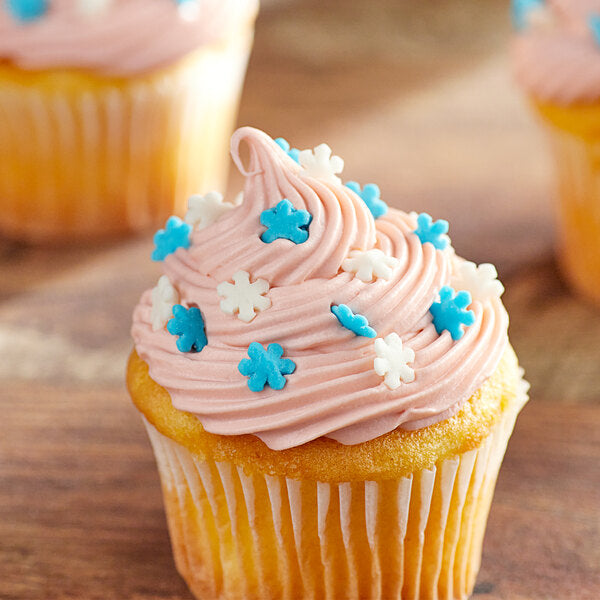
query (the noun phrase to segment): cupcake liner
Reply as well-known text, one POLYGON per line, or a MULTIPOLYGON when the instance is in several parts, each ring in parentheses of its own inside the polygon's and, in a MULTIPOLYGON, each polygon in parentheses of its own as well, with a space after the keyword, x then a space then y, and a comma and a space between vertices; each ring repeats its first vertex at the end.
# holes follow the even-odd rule
MULTIPOLYGON (((562 268, 566 276, 577 290, 589 298, 600 303, 600 134, 584 136, 547 124, 546 128, 555 161, 559 196, 558 224, 559 234, 559 254, 562 268)), ((600 121, 600 107, 598 110, 598 121, 600 121)))
POLYGON ((79 238, 141 230, 162 225, 169 214, 184 212, 186 199, 190 194, 223 188, 228 166, 228 141, 233 127, 254 29, 250 26, 230 40, 202 48, 173 66, 153 75, 123 80, 110 79, 73 72, 22 73, 10 68, 0 68, 0 229, 11 236, 35 240, 79 238))
POLYGON ((301 481, 267 475, 247 474, 233 463, 204 460, 162 434, 144 420, 159 466, 170 533, 177 567, 197 598, 278 598, 312 598, 327 599, 354 598, 453 599, 466 598, 471 592, 479 568, 484 531, 497 475, 517 414, 527 400, 527 387, 524 381, 519 392, 480 447, 439 462, 436 466, 397 480, 349 482, 301 481))

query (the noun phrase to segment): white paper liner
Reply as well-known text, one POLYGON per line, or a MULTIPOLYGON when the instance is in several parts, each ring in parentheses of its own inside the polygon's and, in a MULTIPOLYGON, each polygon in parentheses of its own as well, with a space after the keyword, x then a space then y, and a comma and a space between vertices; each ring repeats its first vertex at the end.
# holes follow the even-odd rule
POLYGON ((375 481, 331 483, 246 474, 232 464, 200 460, 182 446, 165 437, 144 419, 158 461, 171 536, 178 569, 198 598, 262 598, 312 598, 337 600, 341 598, 464 599, 470 594, 479 568, 485 525, 498 471, 518 413, 527 400, 527 386, 524 381, 520 393, 480 447, 439 463, 435 467, 395 481, 375 481))
POLYGON ((233 127, 252 39, 252 27, 227 41, 204 48, 171 69, 150 77, 133 78, 124 85, 112 86, 98 79, 99 87, 64 92, 58 83, 51 92, 0 79, 0 228, 8 233, 33 238, 51 238, 69 233, 76 237, 139 230, 163 224, 167 215, 184 212, 188 195, 223 188, 228 168, 228 143, 233 127))

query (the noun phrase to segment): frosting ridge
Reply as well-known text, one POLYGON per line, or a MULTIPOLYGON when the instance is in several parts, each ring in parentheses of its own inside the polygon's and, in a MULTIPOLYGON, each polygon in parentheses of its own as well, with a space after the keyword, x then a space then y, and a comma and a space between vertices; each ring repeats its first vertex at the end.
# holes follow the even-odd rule
POLYGON ((217 41, 241 29, 254 18, 258 8, 258 0, 197 0, 197 10, 188 10, 196 0, 180 3, 175 0, 114 0, 106 3, 106 7, 89 15, 79 5, 86 0, 49 0, 47 13, 32 21, 22 22, 10 15, 8 10, 0 5, 0 61, 6 60, 24 69, 33 70, 55 68, 78 68, 115 76, 125 76, 160 68, 179 59, 203 45, 217 41))
POLYGON ((593 29, 590 24, 590 19, 600 15, 600 0, 547 0, 528 13, 526 25, 516 32, 511 51, 514 71, 516 79, 536 100, 563 105, 596 102, 600 97, 600 40, 596 39, 593 29))
POLYGON ((139 356, 148 363, 150 376, 169 391, 174 407, 196 414, 207 431, 224 435, 255 434, 274 450, 293 447, 324 435, 347 445, 364 442, 396 428, 417 429, 452 416, 494 370, 506 346, 508 318, 499 298, 475 300, 469 305, 476 318, 459 341, 453 341, 448 331, 438 335, 429 310, 441 287, 449 284, 459 262, 452 249, 438 250, 430 243, 423 244, 415 233, 416 217, 392 208, 376 221, 365 203, 350 188, 311 177, 265 134, 248 127, 237 130, 232 139, 232 156, 246 178, 243 203, 227 211, 211 226, 193 231, 190 250, 180 249, 166 257, 163 268, 184 306, 198 306, 204 318, 208 343, 199 353, 178 353, 174 338, 164 329, 152 330, 152 289, 145 292, 134 312, 132 333, 139 356), (341 304, 366 317, 380 339, 396 332, 405 347, 414 351, 414 380, 391 390, 374 370, 374 339, 359 336, 342 326, 330 308, 341 304), (280 344, 296 366, 282 390, 251 391, 236 367, 252 342, 280 344), (241 270, 268 282, 270 306, 247 323, 221 310, 217 286, 241 270), (300 245, 284 239, 268 244, 261 241, 260 214, 284 199, 312 214, 308 240, 300 245), (390 276, 364 281, 342 267, 351 250, 368 251, 376 249, 396 260, 390 276), (247 167, 239 156, 242 141, 251 151, 247 167))

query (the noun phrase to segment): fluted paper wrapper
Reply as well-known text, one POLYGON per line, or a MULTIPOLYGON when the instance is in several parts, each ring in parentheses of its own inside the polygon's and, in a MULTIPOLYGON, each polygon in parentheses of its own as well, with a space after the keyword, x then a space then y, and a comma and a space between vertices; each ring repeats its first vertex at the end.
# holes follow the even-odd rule
MULTIPOLYGON (((595 135, 591 133, 586 137, 562 130, 548 123, 546 129, 553 153, 557 178, 559 201, 558 217, 559 247, 561 266, 566 276, 576 289, 595 302, 600 303, 600 133, 595 135)), ((597 111, 600 122, 600 106, 597 111)))
POLYGON ((76 74, 61 73, 39 85, 25 85, 18 79, 4 78, 0 69, 0 231, 15 237, 44 241, 107 236, 158 227, 171 214, 183 214, 188 195, 223 188, 229 160, 228 143, 233 127, 253 34, 253 23, 233 39, 200 49, 176 65, 157 74, 116 82, 99 77, 87 80, 76 74))
POLYGON ((179 571, 197 598, 248 599, 393 599, 461 599, 469 596, 479 568, 484 531, 498 471, 518 412, 527 400, 525 384, 518 399, 511 404, 480 447, 441 462, 434 467, 397 480, 330 483, 247 474, 231 463, 205 461, 160 433, 144 419, 158 463, 175 560, 179 571))

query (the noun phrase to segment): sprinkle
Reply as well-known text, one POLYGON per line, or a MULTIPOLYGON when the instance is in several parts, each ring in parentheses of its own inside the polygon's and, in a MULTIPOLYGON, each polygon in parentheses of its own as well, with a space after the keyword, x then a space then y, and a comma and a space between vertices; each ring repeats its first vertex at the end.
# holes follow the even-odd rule
POLYGON ((380 199, 380 188, 374 183, 366 184, 362 190, 357 182, 351 181, 344 185, 355 192, 365 203, 375 219, 379 218, 387 213, 388 207, 386 203, 380 199))
POLYGON ((156 287, 152 291, 152 304, 151 319, 153 332, 163 328, 172 315, 172 307, 179 302, 179 294, 166 275, 162 275, 159 279, 156 287))
POLYGON ((414 232, 419 238, 422 244, 431 243, 436 249, 441 250, 445 249, 449 244, 449 237, 446 235, 450 226, 446 220, 438 220, 433 223, 432 218, 428 213, 422 213, 417 216, 417 228, 414 232))
POLYGON ((167 324, 167 328, 168 332, 179 337, 176 343, 177 348, 182 352, 200 352, 207 344, 207 340, 204 321, 199 308, 195 307, 186 308, 179 304, 175 304, 172 309, 173 317, 167 324))
POLYGON ((6 3, 8 9, 15 19, 25 23, 37 20, 47 12, 48 8, 48 0, 7 0, 6 3))
POLYGON ((274 140, 277 145, 291 158, 296 162, 299 163, 299 158, 300 150, 296 148, 291 148, 289 143, 284 138, 280 137, 274 140))
POLYGON ((290 358, 282 359, 283 349, 278 343, 270 343, 266 351, 258 342, 252 342, 248 349, 248 353, 249 359, 243 358, 238 365, 239 372, 243 375, 249 377, 248 384, 249 389, 254 392, 262 391, 267 383, 272 389, 281 390, 286 384, 286 379, 284 376, 292 373, 296 370, 296 365, 290 358))
POLYGON ((359 314, 354 314, 348 306, 344 304, 331 306, 331 311, 336 317, 339 322, 344 328, 348 329, 358 336, 373 338, 377 335, 376 331, 370 326, 366 317, 359 314))
POLYGON ((343 159, 338 156, 331 156, 332 152, 331 148, 326 144, 321 144, 313 149, 304 150, 300 152, 298 158, 301 165, 305 170, 306 174, 312 177, 335 184, 341 184, 341 179, 335 175, 342 172, 344 165, 343 159))
POLYGON ((396 332, 392 332, 384 338, 377 338, 374 343, 375 352, 377 356, 374 360, 374 369, 377 374, 384 377, 384 383, 389 389, 394 390, 400 386, 401 382, 408 383, 414 382, 415 376, 415 371, 407 364, 414 362, 415 356, 415 352, 410 348, 404 348, 401 339, 396 332))
POLYGON ((443 286, 439 291, 440 302, 434 302, 429 310, 433 317, 433 323, 439 336, 445 330, 449 331, 453 340, 459 340, 464 334, 464 326, 471 326, 475 321, 475 313, 471 310, 465 310, 471 303, 471 295, 466 291, 460 291, 457 293, 449 286, 443 286))
POLYGON ((545 9, 545 0, 512 0, 511 7, 511 15, 514 28, 518 31, 522 31, 526 29, 530 26, 532 16, 538 12, 545 9))
POLYGON ((204 229, 218 220, 222 215, 226 213, 234 207, 234 205, 223 201, 223 195, 215 191, 211 191, 204 195, 192 195, 188 200, 188 210, 185 216, 185 222, 199 230, 204 229))
POLYGON ((497 272, 495 266, 489 263, 485 263, 478 266, 474 263, 469 261, 462 261, 455 266, 455 270, 451 281, 453 289, 458 289, 465 290, 470 293, 472 300, 483 301, 493 298, 500 298, 505 288, 497 278, 497 272))
POLYGON ((79 13, 85 16, 90 17, 95 16, 107 10, 107 9, 112 2, 112 0, 77 0, 77 6, 79 13))
POLYGON ((250 276, 247 271, 239 270, 232 277, 234 283, 224 282, 220 283, 216 288, 218 295, 226 299, 221 301, 220 306, 222 311, 227 314, 232 315, 237 312, 239 319, 245 322, 250 322, 255 318, 256 312, 268 309, 271 305, 271 300, 264 296, 269 290, 269 285, 267 281, 262 279, 258 279, 250 284, 250 276))
POLYGON ((342 269, 347 272, 353 272, 357 278, 365 282, 370 282, 375 278, 381 278, 389 280, 392 275, 393 269, 398 265, 398 260, 394 257, 388 256, 378 249, 373 249, 368 251, 362 251, 356 250, 352 251, 342 264, 342 269))
POLYGON ((152 261, 161 261, 174 252, 179 248, 189 249, 191 243, 190 239, 190 235, 192 228, 189 224, 185 223, 178 217, 173 216, 168 219, 166 224, 166 228, 158 230, 154 237, 155 248, 151 255, 152 261))
POLYGON ((296 244, 304 243, 308 239, 309 235, 308 228, 312 220, 312 215, 307 211, 303 209, 295 209, 289 200, 283 199, 278 203, 276 207, 263 211, 260 217, 260 223, 268 228, 261 236, 261 240, 266 243, 271 243, 277 239, 286 239, 291 241, 296 244))

